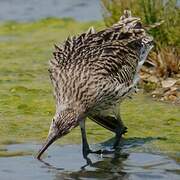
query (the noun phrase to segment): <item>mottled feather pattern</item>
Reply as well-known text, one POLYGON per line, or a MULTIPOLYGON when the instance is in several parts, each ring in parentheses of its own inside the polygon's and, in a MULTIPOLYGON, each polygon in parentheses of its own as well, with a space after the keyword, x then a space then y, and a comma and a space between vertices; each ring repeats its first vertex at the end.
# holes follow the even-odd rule
POLYGON ((54 93, 56 100, 56 112, 51 124, 48 137, 45 144, 39 152, 37 158, 39 159, 44 151, 57 139, 70 132, 71 129, 79 125, 81 128, 83 147, 83 155, 87 160, 87 155, 90 151, 86 137, 84 120, 88 117, 97 123, 116 134, 116 139, 113 147, 115 148, 119 145, 119 141, 121 137, 127 130, 122 121, 119 109, 119 104, 134 90, 139 78, 138 73, 148 54, 152 46, 152 39, 145 31, 139 18, 132 17, 130 11, 125 10, 124 14, 117 23, 110 27, 96 33, 92 27, 88 31, 77 36, 69 37, 60 45, 55 45, 55 50, 51 61, 49 70, 52 83, 54 87, 54 93))
POLYGON ((137 73, 137 67, 139 62, 142 37, 147 37, 139 18, 131 17, 131 14, 126 14, 121 17, 119 22, 108 28, 96 33, 92 27, 87 32, 77 36, 70 37, 60 46, 55 46, 54 58, 50 62, 50 76, 55 89, 55 95, 57 102, 58 109, 63 112, 64 108, 72 108, 77 107, 85 111, 90 112, 96 110, 98 111, 106 109, 120 101, 131 92, 136 84, 134 80, 135 76, 137 73))

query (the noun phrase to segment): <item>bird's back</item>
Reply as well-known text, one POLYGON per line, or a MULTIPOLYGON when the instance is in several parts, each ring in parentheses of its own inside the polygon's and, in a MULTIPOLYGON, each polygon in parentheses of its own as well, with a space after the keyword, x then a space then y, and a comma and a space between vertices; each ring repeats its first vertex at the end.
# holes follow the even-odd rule
POLYGON ((133 88, 138 65, 140 57, 140 41, 146 34, 138 18, 134 18, 127 14, 124 14, 118 23, 102 31, 96 32, 91 28, 88 32, 67 39, 61 47, 55 46, 56 50, 54 53, 54 57, 50 62, 50 76, 55 89, 55 94, 59 108, 66 108, 70 106, 76 106, 78 107, 83 106, 84 109, 88 110, 92 108, 102 109, 101 108, 112 105, 125 96, 133 88))

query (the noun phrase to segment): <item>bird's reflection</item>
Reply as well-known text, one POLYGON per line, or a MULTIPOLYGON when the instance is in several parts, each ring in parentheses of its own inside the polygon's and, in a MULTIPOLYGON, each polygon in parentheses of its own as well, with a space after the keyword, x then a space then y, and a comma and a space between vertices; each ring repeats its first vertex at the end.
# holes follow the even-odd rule
MULTIPOLYGON (((144 138, 131 138, 122 140, 120 147, 118 149, 114 150, 111 149, 113 143, 113 139, 108 140, 103 143, 99 144, 100 148, 105 149, 100 153, 91 153, 84 157, 85 161, 85 163, 83 166, 79 167, 79 171, 75 168, 77 170, 65 170, 64 168, 58 167, 55 166, 43 160, 40 161, 49 169, 54 169, 56 174, 55 176, 55 180, 62 179, 66 179, 70 178, 75 179, 79 179, 79 177, 86 178, 95 178, 99 177, 101 180, 101 178, 106 179, 110 178, 127 179, 129 175, 125 172, 124 167, 124 161, 126 161, 130 154, 124 152, 127 152, 128 148, 129 149, 139 146, 143 146, 144 144, 155 140, 160 140, 158 139, 164 140, 163 138, 157 137, 148 137, 144 138), (109 147, 109 150, 105 150, 108 149, 109 147)), ((96 151, 99 152, 101 151, 96 151)))
POLYGON ((115 150, 111 148, 112 149, 104 149, 96 151, 90 153, 85 156, 84 157, 85 161, 86 159, 86 164, 80 168, 83 169, 84 169, 89 166, 94 167, 94 164, 96 163, 92 163, 91 159, 87 156, 90 154, 95 154, 95 155, 100 157, 100 159, 103 159, 104 156, 109 155, 112 157, 113 156, 115 156, 111 159, 113 160, 112 163, 115 159, 115 161, 122 155, 121 152, 121 148, 116 148, 115 150))
POLYGON ((91 156, 95 157, 95 161, 93 162, 88 156, 87 164, 85 165, 78 171, 68 173, 60 172, 57 173, 54 179, 57 180, 59 180, 63 178, 66 179, 66 178, 73 179, 90 178, 109 179, 115 178, 120 179, 127 179, 128 175, 127 173, 123 171, 123 161, 124 161, 128 158, 129 154, 125 153, 122 154, 120 151, 115 151, 111 153, 113 154, 101 154, 103 155, 97 154, 92 154, 91 156))
POLYGON ((44 165, 50 169, 60 170, 64 170, 64 168, 57 167, 41 159, 38 159, 38 161, 39 161, 44 164, 44 165))
POLYGON ((42 163, 45 164, 48 169, 52 169, 56 170, 56 174, 54 180, 66 179, 70 178, 74 179, 85 178, 97 178, 97 177, 105 179, 109 177, 117 177, 123 179, 126 177, 127 177, 127 172, 126 174, 123 170, 123 161, 124 161, 128 158, 129 154, 125 153, 121 153, 121 150, 118 150, 114 151, 110 151, 103 154, 98 154, 92 153, 94 154, 89 154, 89 156, 85 157, 86 164, 81 167, 80 170, 72 172, 67 172, 62 168, 56 167, 53 165, 45 161, 41 160, 42 163))

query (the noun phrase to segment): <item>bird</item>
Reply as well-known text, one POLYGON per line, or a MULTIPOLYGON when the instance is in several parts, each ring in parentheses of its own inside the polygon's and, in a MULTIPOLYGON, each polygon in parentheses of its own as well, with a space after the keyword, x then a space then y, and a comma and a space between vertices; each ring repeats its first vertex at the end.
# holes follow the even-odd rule
POLYGON ((75 127, 80 126, 82 141, 82 149, 83 157, 87 157, 88 154, 95 152, 90 149, 87 139, 85 124, 87 117, 101 126, 115 133, 115 141, 113 146, 114 150, 119 144, 121 137, 127 130, 127 128, 122 121, 119 108, 122 101, 137 89, 137 84, 139 80, 139 72, 149 53, 153 46, 153 37, 147 33, 142 23, 140 18, 131 16, 131 10, 124 10, 124 12, 117 23, 111 26, 97 32, 96 32, 92 26, 87 32, 67 38, 64 42, 59 45, 55 45, 55 49, 53 53, 53 57, 50 61, 49 71, 50 77, 54 91, 54 95, 56 103, 56 111, 51 123, 46 141, 42 146, 37 155, 37 159, 41 160, 41 156, 50 145, 58 139, 69 133, 75 127))

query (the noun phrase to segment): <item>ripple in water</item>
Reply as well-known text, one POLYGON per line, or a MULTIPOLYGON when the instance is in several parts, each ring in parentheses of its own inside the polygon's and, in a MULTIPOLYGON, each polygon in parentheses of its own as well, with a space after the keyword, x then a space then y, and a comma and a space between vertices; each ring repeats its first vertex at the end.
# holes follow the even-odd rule
MULTIPOLYGON (((92 163, 91 165, 87 165, 85 160, 83 159, 81 151, 81 145, 70 145, 60 146, 54 145, 49 148, 47 152, 43 158, 44 162, 38 161, 31 155, 24 153, 23 157, 19 155, 10 157, 0 157, 0 179, 7 180, 17 180, 21 179, 32 180, 47 180, 52 179, 56 180, 63 179, 131 179, 135 180, 154 179, 169 179, 174 180, 179 179, 180 167, 175 160, 172 159, 167 156, 148 153, 138 153, 134 152, 130 153, 122 152, 103 155, 92 154, 88 156, 91 159, 92 163)), ((12 152, 15 151, 27 152, 31 152, 40 148, 40 145, 30 144, 16 144, 12 145, 8 145, 6 151, 12 152)))

